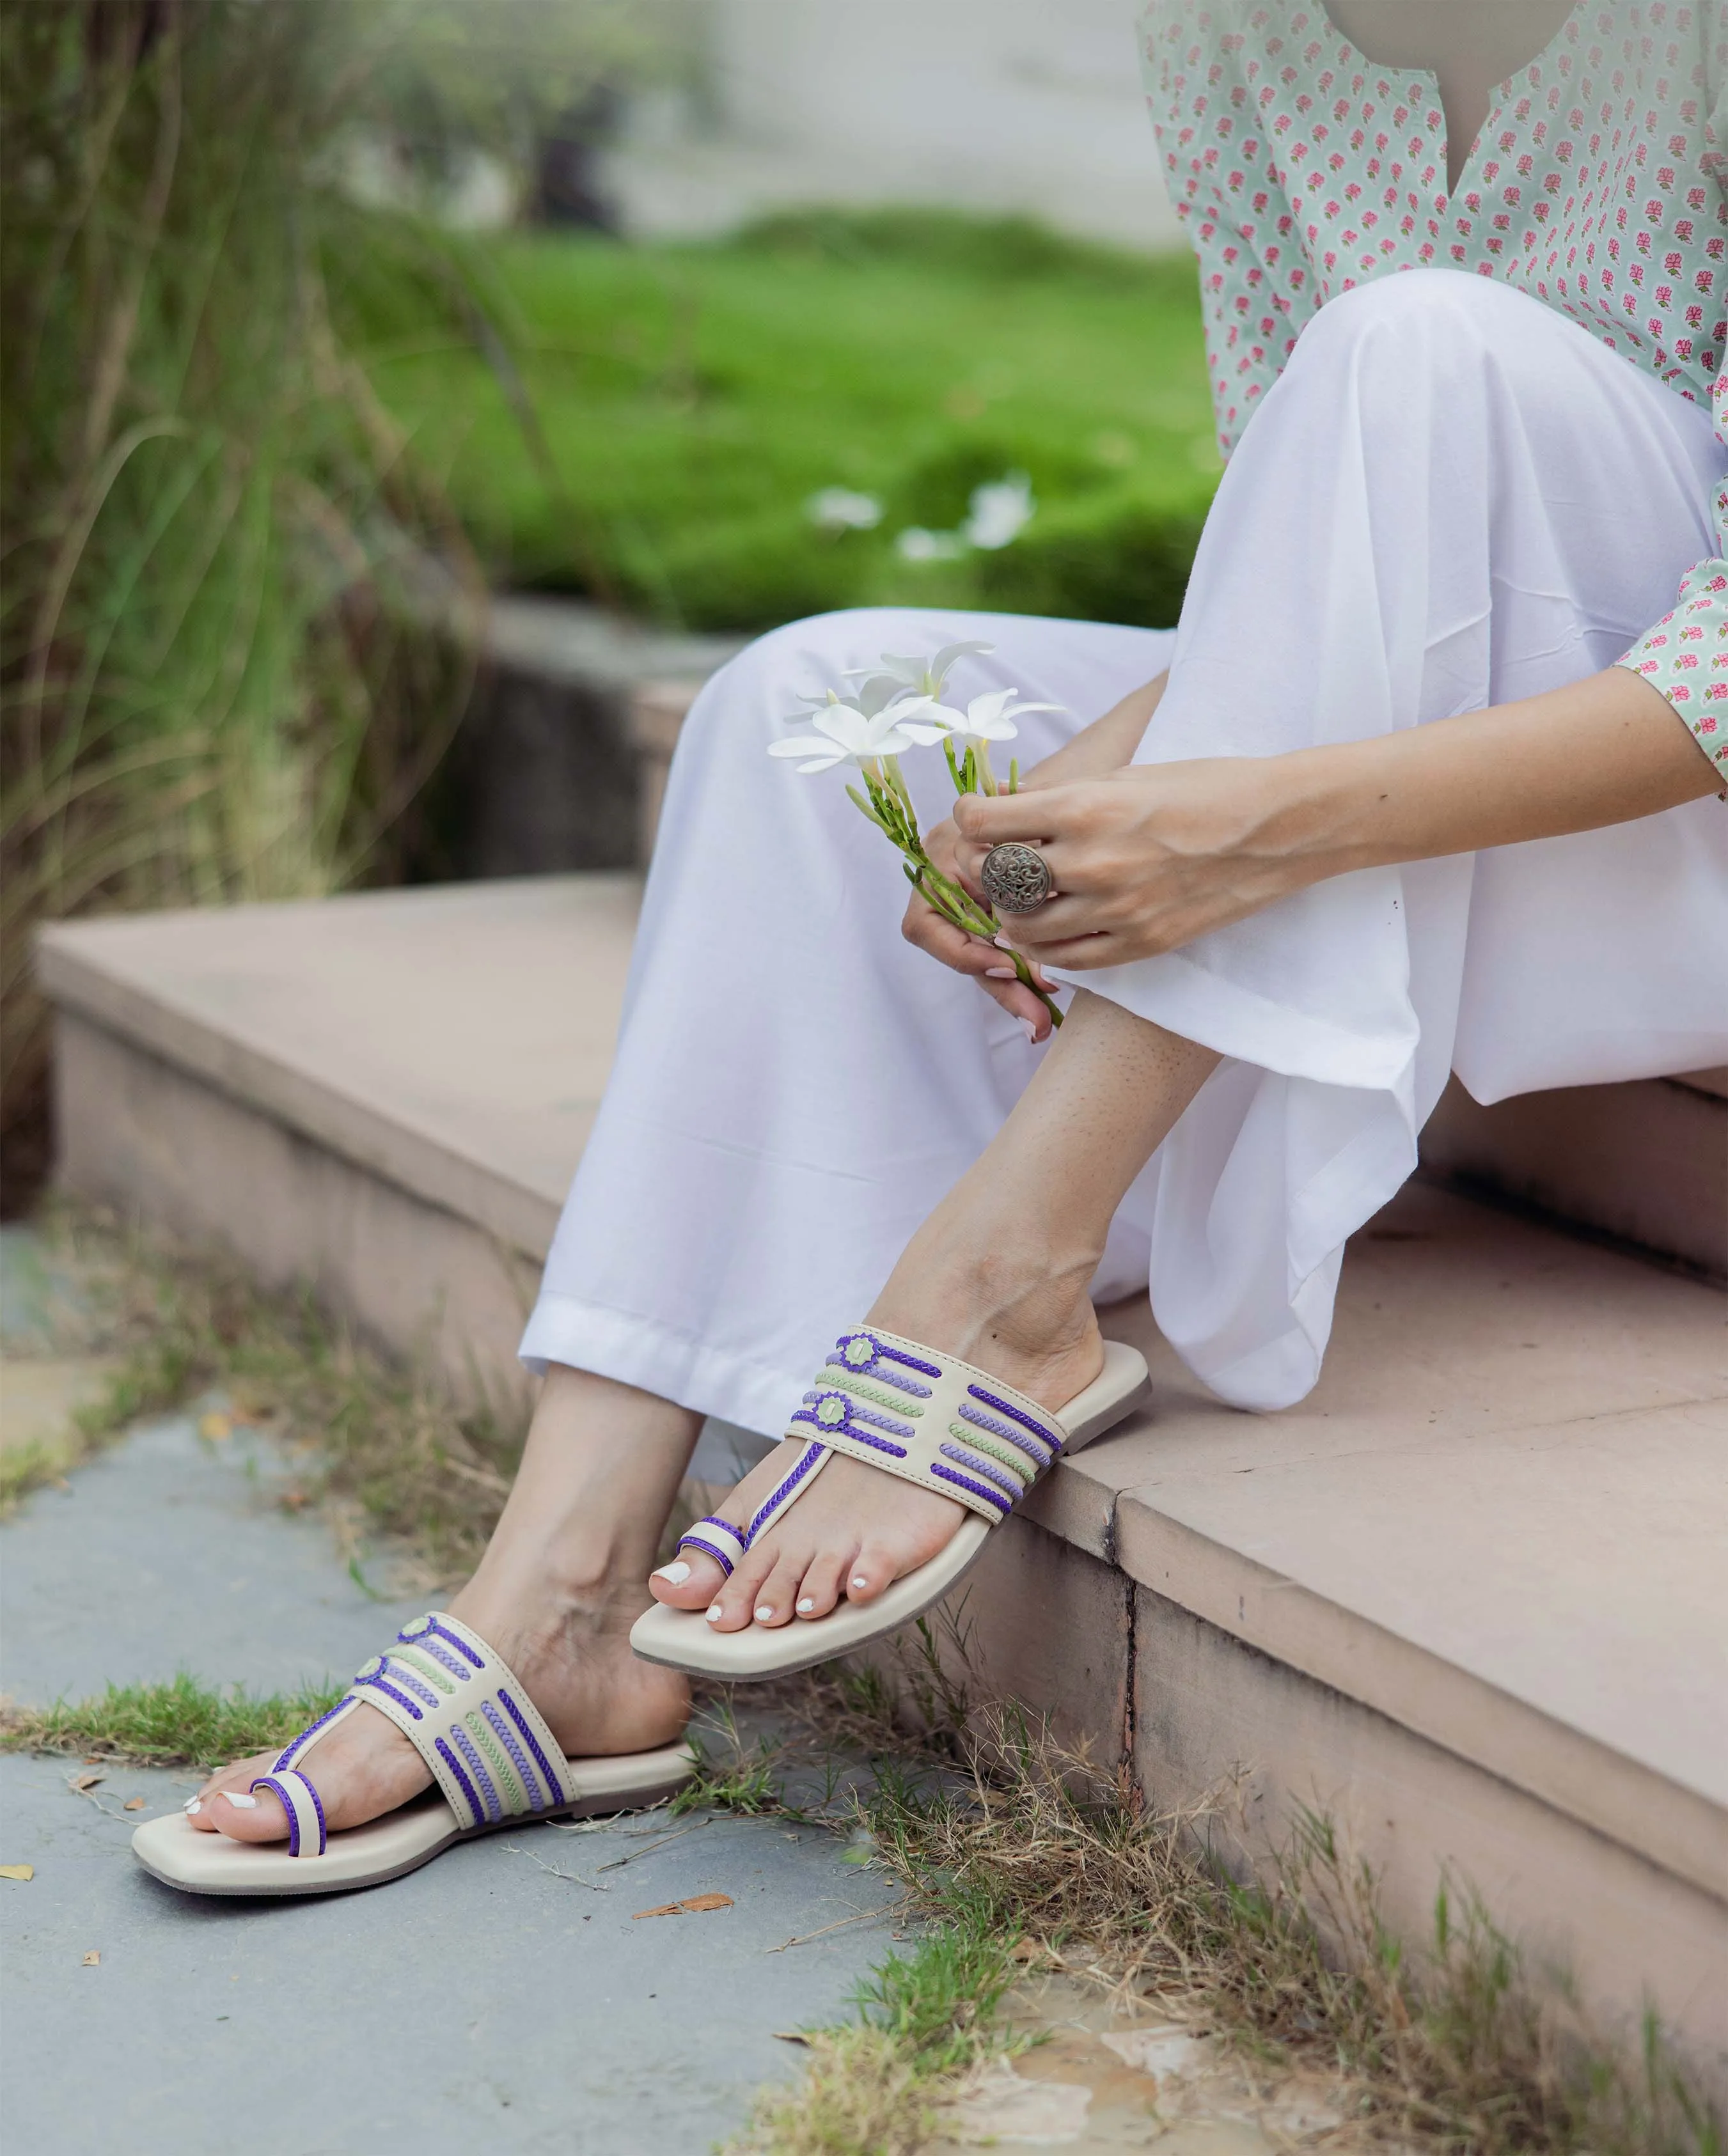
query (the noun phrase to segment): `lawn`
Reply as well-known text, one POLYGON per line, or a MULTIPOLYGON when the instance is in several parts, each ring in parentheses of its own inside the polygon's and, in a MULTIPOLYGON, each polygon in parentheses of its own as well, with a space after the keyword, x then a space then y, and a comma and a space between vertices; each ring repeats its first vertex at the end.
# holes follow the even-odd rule
POLYGON ((449 328, 429 323, 388 280, 351 283, 344 303, 358 323, 374 385, 438 472, 496 578, 511 585, 600 593, 643 614, 692 628, 749 629, 832 606, 878 602, 975 603, 1161 624, 1173 619, 1194 537, 1217 475, 1194 271, 1186 257, 1149 260, 1057 239, 1019 220, 981 224, 937 213, 810 213, 779 218, 722 244, 630 246, 565 235, 510 234, 470 244, 463 267, 476 300, 453 301, 449 328), (905 560, 894 542, 908 526, 949 534, 964 522, 973 489, 1018 470, 1030 477, 1036 514, 1011 545, 924 562, 905 560), (810 498, 836 487, 873 498, 882 511, 874 529, 825 529, 811 521, 810 498))

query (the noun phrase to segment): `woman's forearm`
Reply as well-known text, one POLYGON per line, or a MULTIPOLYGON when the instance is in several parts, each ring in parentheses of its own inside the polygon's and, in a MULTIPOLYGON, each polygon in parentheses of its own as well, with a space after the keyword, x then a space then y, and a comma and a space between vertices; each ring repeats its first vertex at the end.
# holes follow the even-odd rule
POLYGON ((1264 805, 1258 844, 1306 864, 1305 882, 1360 867, 1437 856, 1594 829, 1648 815, 1721 789, 1721 778, 1665 698, 1632 671, 1613 667, 1564 689, 1357 743, 1304 751, 1268 761, 1258 775, 1264 805))
POLYGON ((1720 789, 1723 781, 1669 702, 1636 675, 1616 667, 1562 690, 1371 739, 1276 756, 1136 764, 1012 797, 966 796, 955 803, 955 870, 975 887, 989 847, 1011 839, 1038 846, 1054 880, 1054 895, 1009 926, 1012 947, 1044 964, 1085 971, 1170 952, 1328 878, 1375 865, 1477 850, 1643 818, 1720 789))

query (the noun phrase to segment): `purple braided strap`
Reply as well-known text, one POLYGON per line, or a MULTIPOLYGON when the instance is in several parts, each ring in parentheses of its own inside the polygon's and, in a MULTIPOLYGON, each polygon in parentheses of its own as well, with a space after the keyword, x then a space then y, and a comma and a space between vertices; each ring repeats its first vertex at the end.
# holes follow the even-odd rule
POLYGON ((1057 1452, 1062 1450, 1063 1439, 1052 1419, 1036 1419, 1015 1405, 974 1383, 966 1388, 971 1397, 1016 1424, 1057 1452))
POLYGON ((752 1520, 746 1534, 746 1547, 753 1542, 765 1523, 805 1486, 809 1477, 817 1471, 833 1455, 825 1445, 813 1440, 805 1448, 800 1459, 772 1491, 752 1520))
POLYGON ((294 1762, 321 1732, 360 1703, 355 1694, 350 1691, 291 1741, 274 1762, 271 1772, 279 1774, 291 1767, 294 1762))
POLYGON ((723 1573, 728 1578, 748 1547, 748 1533, 715 1517, 710 1515, 697 1522, 680 1537, 679 1548, 692 1547, 714 1558, 721 1565, 723 1573))
POLYGON ((933 1464, 930 1470, 932 1475, 987 1501, 996 1508, 999 1516, 1005 1517, 1012 1511, 1012 1501, 1005 1498, 990 1486, 939 1464, 933 1464))
POLYGON ((486 1823, 486 1812, 462 1763, 458 1760, 444 1738, 440 1737, 435 1740, 436 1749, 458 1784, 470 1809, 470 1826, 477 1827, 486 1823))

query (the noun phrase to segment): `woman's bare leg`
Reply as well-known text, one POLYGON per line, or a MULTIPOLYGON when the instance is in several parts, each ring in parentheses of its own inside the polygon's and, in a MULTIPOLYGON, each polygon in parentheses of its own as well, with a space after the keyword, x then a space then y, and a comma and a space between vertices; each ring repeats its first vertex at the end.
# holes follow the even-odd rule
MULTIPOLYGON (((1098 1374, 1103 1353, 1088 1291, 1114 1213, 1132 1182, 1216 1065, 1216 1056, 1096 995, 1082 992, 1037 1073, 993 1142, 914 1235, 868 1317, 884 1327, 962 1357, 1014 1384, 1047 1407, 1058 1409, 1098 1374)), ((693 1555, 655 1573, 649 1583, 658 1599, 677 1607, 717 1610, 712 1621, 724 1631, 826 1614, 841 1594, 863 1603, 942 1548, 964 1515, 961 1506, 841 1456, 755 1544, 728 1581, 712 1560, 693 1555)), ((792 1455, 782 1447, 741 1483, 717 1515, 741 1526, 784 1472, 792 1455)))
MULTIPOLYGON (((1215 1056, 1092 995, 1083 993, 1037 1075, 992 1144, 913 1237, 870 1317, 975 1362, 1056 1408, 1096 1376, 1103 1355, 1088 1290, 1120 1198, 1214 1065, 1215 1056)), ((568 1753, 593 1754, 649 1748, 675 1738, 688 1711, 683 1680, 630 1656, 627 1630, 644 1605, 643 1585, 701 1419, 655 1397, 584 1373, 555 1368, 548 1375, 511 1499, 475 1577, 450 1605, 511 1664, 568 1753)), ((961 1516, 959 1507, 842 1458, 750 1555, 721 1597, 726 1629, 750 1622, 758 1606, 773 1609, 772 1623, 826 1611, 843 1591, 863 1601, 942 1547, 961 1516)), ((333 1829, 361 1824, 404 1803, 430 1779, 417 1752, 383 1715, 354 1714, 316 1747, 316 1779, 333 1829)), ((261 1766, 252 1760, 226 1768, 205 1786, 193 1823, 250 1841, 285 1839, 287 1823, 268 1792, 250 1806, 231 1804, 261 1766)), ((712 1591, 693 1568, 681 1588, 655 1574, 661 1599, 699 1607, 712 1591)), ((761 1469, 722 1508, 735 1519, 748 1517, 761 1469)))
MULTIPOLYGON (((702 1418, 649 1394, 583 1372, 554 1367, 548 1374, 513 1489, 478 1570, 448 1607, 496 1648, 519 1679, 568 1754, 603 1754, 653 1748, 675 1739, 687 1717, 687 1689, 681 1676, 638 1661, 628 1650, 628 1628, 647 1604, 643 1586, 702 1418)), ((369 1709, 340 1722, 306 1758, 332 1828, 352 1827, 396 1808, 431 1781, 419 1753, 383 1714, 369 1709)), ((249 1806, 228 1801, 268 1764, 254 1759, 224 1768, 204 1787, 193 1824, 248 1840, 285 1840, 288 1828, 280 1803, 265 1791, 249 1806)))

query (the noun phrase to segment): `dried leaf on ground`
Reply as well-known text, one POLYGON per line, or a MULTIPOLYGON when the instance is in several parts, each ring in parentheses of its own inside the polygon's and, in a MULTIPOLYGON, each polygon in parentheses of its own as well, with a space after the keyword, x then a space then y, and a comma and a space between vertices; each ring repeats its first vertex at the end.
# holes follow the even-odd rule
POLYGON ((105 1776, 100 1773, 86 1773, 69 1777, 68 1786, 75 1793, 85 1793, 105 1779, 105 1776))
POLYGON ((34 1877, 33 1866, 28 1864, 0 1865, 0 1877, 22 1881, 29 1881, 34 1877))
POLYGON ((140 1810, 146 1807, 147 1799, 141 1795, 124 1801, 123 1810, 129 1812, 140 1810))
POLYGON ((100 1966, 102 1958, 100 1950, 91 1950, 83 1954, 81 1965, 87 1967, 100 1966))
POLYGON ((632 1920, 684 1913, 701 1913, 734 1906, 733 1897, 723 1893, 713 1892, 686 1898, 636 1912, 632 1920))

